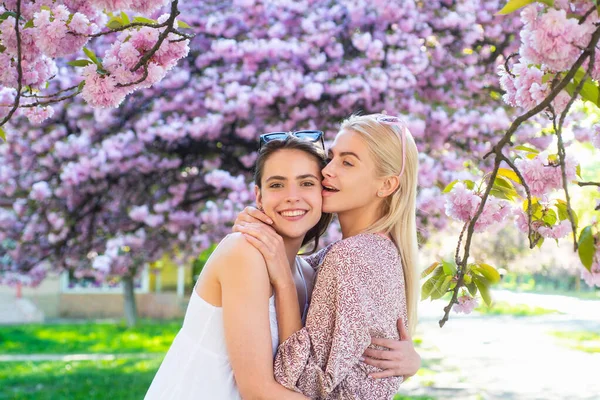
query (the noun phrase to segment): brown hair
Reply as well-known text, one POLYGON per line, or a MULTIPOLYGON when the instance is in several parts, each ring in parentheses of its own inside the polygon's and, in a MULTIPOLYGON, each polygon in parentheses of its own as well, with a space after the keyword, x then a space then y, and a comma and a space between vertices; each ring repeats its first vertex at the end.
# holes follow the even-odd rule
MULTIPOLYGON (((272 140, 263 145, 259 152, 255 165, 254 180, 256 185, 262 189, 261 182, 266 161, 276 152, 282 150, 297 150, 302 151, 313 157, 318 163, 321 170, 327 164, 325 152, 317 147, 312 143, 295 137, 290 135, 283 140, 272 140)), ((314 245, 311 251, 302 254, 310 254, 316 251, 318 247, 320 238, 326 231, 332 219, 333 214, 327 213, 323 213, 317 224, 308 231, 303 240, 302 247, 314 240, 314 245)))

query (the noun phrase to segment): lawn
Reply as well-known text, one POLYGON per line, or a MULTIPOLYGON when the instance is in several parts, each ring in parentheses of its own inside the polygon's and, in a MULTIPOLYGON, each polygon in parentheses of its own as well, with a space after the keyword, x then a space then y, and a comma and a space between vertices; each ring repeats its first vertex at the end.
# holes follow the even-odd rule
POLYGON ((591 353, 600 353, 600 333, 588 331, 556 331, 551 333, 551 334, 559 339, 560 343, 573 349, 591 353))
POLYGON ((173 321, 162 321, 142 320, 137 328, 128 329, 124 324, 118 323, 46 324, 36 324, 13 326, 0 326, 0 354, 63 354, 92 353, 96 354, 165 353, 181 326, 181 320, 173 321))
POLYGON ((0 354, 113 354, 126 358, 100 361, 47 361, 25 362, 0 362, 0 399, 22 400, 96 400, 137 400, 142 399, 167 350, 181 325, 181 320, 173 321, 159 321, 143 320, 137 328, 129 329, 122 324, 116 323, 35 324, 15 326, 0 326, 0 354))
POLYGON ((509 315, 519 317, 528 317, 559 313, 559 311, 540 307, 534 307, 524 304, 512 304, 505 302, 495 302, 491 308, 484 305, 479 306, 474 310, 485 315, 509 315))
MULTIPOLYGON (((17 354, 114 354, 115 359, 97 361, 18 361, 0 362, 0 400, 138 400, 142 399, 175 335, 181 326, 181 321, 159 321, 143 320, 137 328, 129 329, 122 324, 109 323, 35 324, 15 326, 0 326, 0 355, 17 354)), ((413 397, 397 395, 394 400, 435 400, 426 396, 413 397)))
POLYGON ((23 400, 75 400, 79 399, 92 400, 108 399, 113 400, 139 400, 143 398, 162 359, 161 355, 151 359, 136 359, 104 361, 87 361, 65 362, 58 361, 46 362, 8 362, 0 363, 0 399, 23 400))

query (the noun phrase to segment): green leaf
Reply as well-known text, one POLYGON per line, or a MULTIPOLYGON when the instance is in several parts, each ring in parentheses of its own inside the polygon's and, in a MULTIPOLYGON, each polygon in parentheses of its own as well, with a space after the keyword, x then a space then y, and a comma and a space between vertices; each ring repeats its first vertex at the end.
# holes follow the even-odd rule
POLYGON ((498 173, 501 176, 507 178, 516 183, 521 184, 523 184, 522 183, 518 176, 513 170, 505 168, 499 168, 498 173))
POLYGON ((499 11, 495 14, 498 15, 506 15, 514 12, 521 8, 525 7, 526 6, 535 2, 535 0, 509 0, 507 4, 499 11))
POLYGON ((578 251, 579 257, 582 263, 589 272, 593 263, 593 259, 595 251, 594 237, 592 231, 592 227, 587 225, 582 231, 579 238, 578 245, 578 251))
POLYGON ((67 63, 67 64, 75 67, 84 67, 94 63, 93 62, 89 60, 83 59, 78 59, 80 60, 76 60, 68 62, 67 63))
POLYGON ((120 17, 114 17, 110 19, 106 25, 109 29, 115 30, 120 28, 124 25, 120 17))
POLYGON ((480 273, 482 275, 492 284, 494 284, 500 282, 501 278, 500 274, 498 272, 493 266, 484 263, 480 263, 475 265, 477 267, 476 271, 480 273))
POLYGON ((540 238, 537 242, 536 247, 541 248, 541 247, 543 244, 545 240, 544 238, 540 238))
POLYGON ((529 147, 522 145, 520 145, 515 147, 515 150, 525 151, 526 152, 535 154, 539 154, 540 152, 539 150, 529 147))
POLYGON ((433 272, 439 265, 439 261, 438 263, 437 261, 433 263, 421 273, 421 279, 425 278, 427 276, 433 272))
POLYGON ((502 192, 503 196, 497 196, 494 194, 497 197, 505 198, 509 200, 512 200, 519 195, 518 194, 511 181, 503 176, 497 175, 495 181, 494 179, 494 184, 493 189, 497 189, 498 191, 502 192))
POLYGON ((454 277, 456 275, 457 269, 454 263, 454 262, 444 260, 442 263, 443 270, 445 275, 448 276, 454 277))
POLYGON ((34 22, 33 20, 29 20, 24 26, 24 29, 34 28, 34 22))
POLYGON ((442 279, 438 276, 433 276, 424 283, 421 289, 421 300, 425 300, 430 296, 432 291, 433 291, 434 287, 437 283, 437 281, 442 279))
POLYGON ((136 22, 141 23, 152 24, 156 24, 159 23, 155 20, 143 17, 134 17, 133 21, 136 22))
POLYGON ((464 180, 463 182, 467 188, 467 189, 472 190, 473 190, 475 186, 475 182, 474 182, 471 180, 464 180))
POLYGON ((129 25, 131 23, 130 20, 129 16, 124 12, 121 12, 121 16, 122 24, 125 25, 129 25))
POLYGON ((186 23, 182 21, 178 21, 178 28, 183 29, 191 29, 191 26, 186 23))
POLYGON ((576 167, 576 174, 581 180, 581 165, 578 164, 576 167))
MULTIPOLYGON (((569 219, 568 210, 566 201, 565 201, 561 199, 557 199, 555 205, 557 209, 558 213, 558 217, 560 221, 567 220, 569 219)), ((576 228, 578 225, 578 219, 577 215, 573 209, 572 212, 573 218, 576 228)))
POLYGON ((442 278, 444 274, 441 266, 438 266, 433 273, 433 276, 426 281, 423 285, 421 291, 421 299, 424 300, 428 298, 431 294, 435 286, 439 280, 443 280, 442 278))
POLYGON ((476 275, 473 275, 473 281, 481 294, 482 297, 487 306, 491 306, 492 304, 492 300, 489 291, 489 283, 484 279, 476 275))
POLYGON ((78 84, 78 90, 80 93, 83 89, 85 85, 86 81, 84 80, 82 81, 78 84))
POLYGON ((4 129, 2 128, 4 127, 0 127, 0 139, 3 139, 1 140, 6 141, 6 133, 4 129))
POLYGON ((0 21, 4 21, 4 20, 8 19, 9 16, 15 18, 15 19, 17 18, 17 14, 15 12, 9 11, 3 12, 5 13, 0 14, 0 21))
POLYGON ((442 193, 446 193, 450 192, 455 185, 460 181, 458 180, 454 180, 446 186, 442 193))
POLYGON ((490 191, 490 195, 494 196, 494 197, 510 201, 514 200, 514 198, 509 196, 503 191, 499 189, 495 188, 492 188, 490 191))
POLYGON ((557 223, 558 218, 556 212, 552 209, 547 209, 544 213, 544 214, 542 218, 543 221, 550 226, 552 226, 557 223))
POLYGON ((436 300, 442 297, 446 293, 451 282, 453 278, 453 276, 445 276, 445 278, 443 279, 439 278, 434 287, 432 291, 430 296, 432 300, 436 300))
POLYGON ((86 47, 84 47, 83 50, 86 55, 97 65, 101 65, 97 57, 94 52, 86 47))
POLYGON ((473 282, 464 285, 467 287, 467 288, 470 294, 470 295, 474 297, 477 293, 477 287, 475 283, 473 282))

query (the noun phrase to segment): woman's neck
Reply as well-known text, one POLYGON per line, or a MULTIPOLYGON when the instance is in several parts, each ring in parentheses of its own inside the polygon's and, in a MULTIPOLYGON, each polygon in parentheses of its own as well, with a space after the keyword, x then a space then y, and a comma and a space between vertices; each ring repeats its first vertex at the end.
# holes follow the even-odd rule
POLYGON ((365 232, 380 219, 380 204, 374 203, 361 207, 341 212, 337 214, 342 233, 342 238, 347 238, 365 232))
POLYGON ((283 238, 283 241, 288 261, 291 269, 293 270, 295 267, 295 260, 298 253, 301 247, 304 237, 300 238, 283 238))

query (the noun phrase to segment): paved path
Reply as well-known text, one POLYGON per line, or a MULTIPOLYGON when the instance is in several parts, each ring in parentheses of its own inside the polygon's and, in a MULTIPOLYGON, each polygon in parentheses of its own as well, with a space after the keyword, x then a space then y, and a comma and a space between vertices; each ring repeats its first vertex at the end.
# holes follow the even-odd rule
POLYGON ((545 399, 600 400, 600 353, 591 354, 563 347, 549 332, 555 331, 586 330, 600 333, 600 302, 555 296, 498 292, 494 298, 517 304, 536 305, 558 310, 566 314, 521 318, 505 316, 452 315, 450 320, 441 330, 438 324, 444 303, 427 301, 422 304, 419 332, 425 349, 422 354, 425 367, 429 363, 435 374, 410 379, 402 388, 402 393, 417 395, 429 395, 439 399, 477 399, 486 400, 507 399, 540 400, 545 399))

